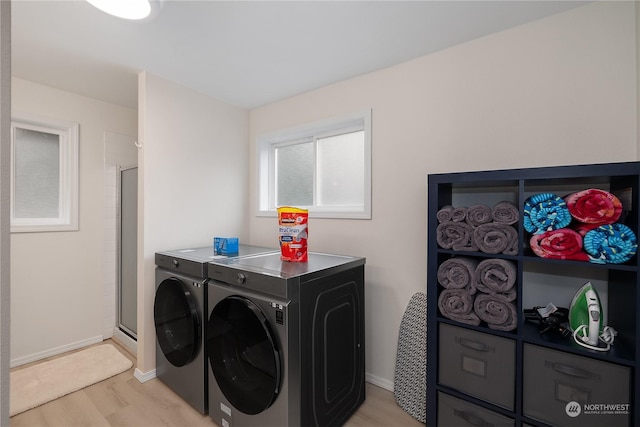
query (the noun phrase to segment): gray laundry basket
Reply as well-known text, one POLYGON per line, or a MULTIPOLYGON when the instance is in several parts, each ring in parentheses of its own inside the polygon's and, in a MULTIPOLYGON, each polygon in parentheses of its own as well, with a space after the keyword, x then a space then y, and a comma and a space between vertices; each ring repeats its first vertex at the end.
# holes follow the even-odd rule
POLYGON ((427 322, 427 302, 425 293, 416 293, 411 298, 402 318, 400 327, 397 352, 394 385, 394 395, 399 406, 414 418, 424 423, 426 422, 426 344, 427 322))

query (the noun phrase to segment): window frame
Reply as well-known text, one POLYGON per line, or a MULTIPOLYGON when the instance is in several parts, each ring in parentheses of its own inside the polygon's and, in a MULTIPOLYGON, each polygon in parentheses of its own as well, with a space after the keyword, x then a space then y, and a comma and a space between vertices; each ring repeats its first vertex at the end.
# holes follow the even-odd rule
POLYGON ((38 117, 28 114, 21 113, 12 115, 11 128, 11 150, 10 229, 11 233, 28 232, 77 231, 79 227, 78 220, 78 174, 79 124, 77 123, 38 117), (15 216, 15 169, 16 159, 15 140, 16 128, 59 135, 59 192, 58 217, 52 218, 21 218, 15 216))
POLYGON ((275 148, 309 142, 316 144, 316 140, 356 131, 364 130, 364 198, 362 206, 316 206, 317 176, 317 158, 314 159, 314 206, 296 206, 308 209, 310 217, 323 218, 362 219, 371 219, 372 215, 371 133, 371 109, 319 121, 260 135, 256 138, 257 192, 257 207, 256 216, 263 217, 277 217, 277 207, 275 203, 276 190, 275 173, 275 148))

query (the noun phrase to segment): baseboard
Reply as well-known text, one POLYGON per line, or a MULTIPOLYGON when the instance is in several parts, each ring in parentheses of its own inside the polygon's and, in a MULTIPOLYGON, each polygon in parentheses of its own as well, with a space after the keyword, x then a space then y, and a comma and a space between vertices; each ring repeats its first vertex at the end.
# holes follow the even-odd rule
POLYGON ((384 378, 378 377, 368 373, 366 373, 365 376, 365 380, 370 383, 385 389, 392 392, 394 391, 394 383, 384 378))
POLYGON ((85 347, 94 344, 99 343, 103 341, 103 336, 101 335, 72 343, 62 346, 36 353, 16 358, 10 361, 10 366, 11 368, 44 359, 49 357, 54 356, 70 351, 85 347))
POLYGON ((143 383, 152 379, 156 377, 156 370, 154 369, 150 371, 145 373, 141 372, 137 367, 134 372, 134 377, 141 383, 143 383))

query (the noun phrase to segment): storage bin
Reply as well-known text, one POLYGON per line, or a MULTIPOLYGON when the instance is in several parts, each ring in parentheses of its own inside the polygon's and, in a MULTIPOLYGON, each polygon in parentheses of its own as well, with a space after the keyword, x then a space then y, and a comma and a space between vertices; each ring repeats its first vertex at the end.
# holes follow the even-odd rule
POLYGON ((478 427, 514 427, 516 422, 512 419, 490 410, 451 396, 441 392, 438 392, 438 427, 463 427, 467 426, 478 427))
POLYGON ((514 405, 515 373, 515 344, 513 340, 442 323, 439 327, 439 383, 513 411, 514 405))
POLYGON ((525 416, 557 426, 629 426, 629 418, 631 410, 630 399, 630 384, 631 372, 630 368, 602 361, 525 343, 523 366, 523 412, 525 416))

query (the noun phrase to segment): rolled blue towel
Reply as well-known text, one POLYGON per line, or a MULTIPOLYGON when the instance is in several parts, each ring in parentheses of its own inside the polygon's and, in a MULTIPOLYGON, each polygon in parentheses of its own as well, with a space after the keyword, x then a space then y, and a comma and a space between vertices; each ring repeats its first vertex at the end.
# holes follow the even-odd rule
POLYGON ((636 236, 632 230, 624 224, 617 223, 600 226, 586 233, 583 239, 583 244, 584 250, 590 255, 590 262, 597 263, 603 263, 618 264, 623 263, 629 260, 636 254, 638 245, 636 236))
POLYGON ((539 193, 530 197, 525 201, 524 208, 524 212, 523 225, 526 231, 533 234, 540 234, 545 232, 562 228, 568 226, 572 218, 565 201, 557 195, 550 193, 539 193))

